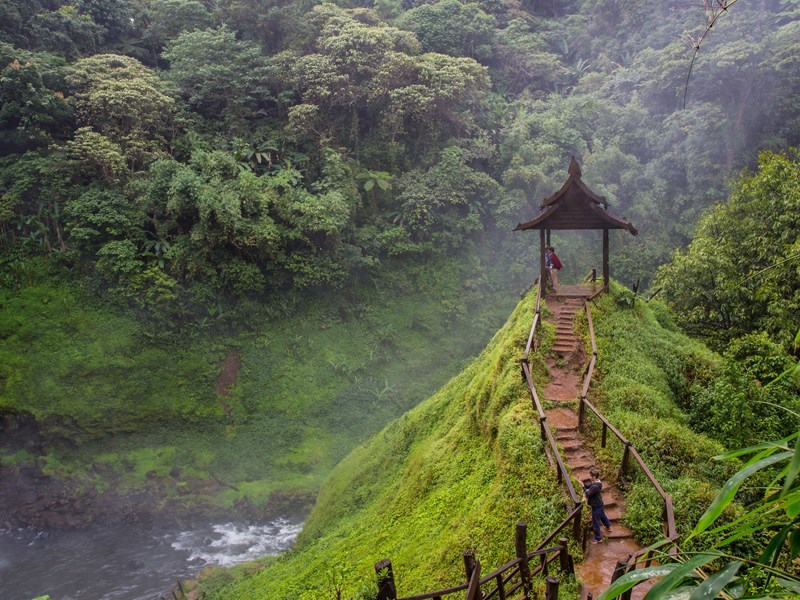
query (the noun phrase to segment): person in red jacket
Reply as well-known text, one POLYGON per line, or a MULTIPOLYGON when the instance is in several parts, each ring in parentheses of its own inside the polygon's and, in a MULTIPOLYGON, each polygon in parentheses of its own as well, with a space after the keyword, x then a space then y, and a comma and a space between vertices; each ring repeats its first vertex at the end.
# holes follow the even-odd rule
POLYGON ((545 249, 545 266, 550 274, 552 289, 556 289, 558 286, 557 271, 564 267, 556 255, 552 246, 547 246, 545 249))

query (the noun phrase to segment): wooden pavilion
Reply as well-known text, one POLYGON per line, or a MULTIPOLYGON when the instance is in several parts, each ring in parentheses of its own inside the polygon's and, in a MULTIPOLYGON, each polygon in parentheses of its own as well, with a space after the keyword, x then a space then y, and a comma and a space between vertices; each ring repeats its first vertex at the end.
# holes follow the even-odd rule
MULTIPOLYGON (((555 230, 594 230, 601 229, 603 233, 603 285, 606 290, 609 284, 609 229, 625 229, 635 236, 639 231, 626 219, 615 216, 608 212, 608 203, 605 197, 599 196, 589 189, 581 180, 581 169, 573 156, 568 167, 568 179, 556 193, 545 200, 540 207, 541 213, 532 220, 517 225, 513 231, 532 230, 538 229, 540 233, 540 282, 546 281, 545 257, 545 248, 550 245, 550 231, 555 230)), ((546 288, 542 288, 543 296, 546 288)))

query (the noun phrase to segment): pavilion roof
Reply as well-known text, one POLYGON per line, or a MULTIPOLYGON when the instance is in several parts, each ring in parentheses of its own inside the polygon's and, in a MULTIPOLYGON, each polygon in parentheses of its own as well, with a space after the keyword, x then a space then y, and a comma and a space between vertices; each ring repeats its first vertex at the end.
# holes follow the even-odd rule
POLYGON ((573 156, 568 169, 568 178, 557 192, 544 200, 540 207, 542 212, 532 220, 517 225, 514 230, 544 229, 557 230, 614 229, 626 229, 635 236, 639 231, 623 217, 618 217, 608 212, 608 203, 605 197, 597 195, 582 182, 580 167, 573 156))

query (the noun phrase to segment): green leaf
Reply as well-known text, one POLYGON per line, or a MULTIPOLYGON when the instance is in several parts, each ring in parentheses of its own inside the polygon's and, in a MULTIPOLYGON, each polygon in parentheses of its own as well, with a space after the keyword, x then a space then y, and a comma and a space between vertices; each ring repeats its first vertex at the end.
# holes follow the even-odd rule
POLYGON ((659 600, 689 600, 692 594, 696 588, 695 586, 683 586, 666 592, 660 596, 659 600))
POLYGON ((690 600, 703 600, 715 597, 725 586, 736 578, 739 568, 744 564, 739 561, 731 561, 726 567, 711 576, 699 585, 692 594, 690 600))
POLYGON ((788 525, 782 529, 772 538, 762 554, 759 561, 766 565, 770 561, 773 565, 777 560, 781 549, 791 529, 791 525, 788 525))
POLYGON ((370 191, 374 187, 375 183, 376 182, 372 179, 365 181, 363 188, 364 187, 365 192, 366 191, 370 191))
POLYGON ((693 578, 698 576, 694 571, 698 568, 722 556, 720 552, 704 552, 693 557, 675 568, 671 572, 650 588, 645 596, 645 600, 651 600, 659 597, 665 592, 680 584, 685 578, 689 577, 693 578))
POLYGON ((604 591, 598 596, 597 600, 603 600, 615 598, 633 587, 640 582, 659 577, 665 576, 672 572, 678 565, 672 564, 668 564, 640 569, 637 569, 626 574, 616 580, 604 591))
POLYGON ((751 537, 753 533, 767 529, 777 528, 783 525, 783 523, 775 522, 771 522, 773 523, 761 524, 752 527, 738 528, 732 532, 732 535, 717 543, 714 547, 724 547, 744 537, 751 537))
POLYGON ((789 492, 794 481, 800 471, 800 442, 795 442, 794 456, 789 467, 781 494, 781 497, 785 497, 788 492, 789 492))
POLYGON ((706 530, 718 517, 730 503, 744 480, 754 473, 762 469, 787 459, 792 456, 792 452, 783 452, 764 458, 755 463, 749 465, 738 472, 725 483, 719 494, 702 516, 692 532, 686 539, 687 541, 706 530))
POLYGON ((787 447, 790 441, 800 436, 800 431, 799 431, 781 440, 767 442, 741 449, 734 450, 714 457, 714 460, 725 460, 738 457, 743 455, 750 454, 757 451, 787 447))
POLYGON ((385 191, 391 188, 391 185, 387 180, 379 179, 378 178, 377 183, 381 190, 385 191))
POLYGON ((788 515, 793 518, 797 517, 800 513, 800 493, 794 493, 789 496, 786 502, 786 510, 788 515))
POLYGON ((786 589, 794 593, 800 594, 800 581, 796 580, 792 580, 780 577, 776 577, 775 579, 777 583, 778 583, 786 589))
POLYGON ((796 529, 791 533, 790 540, 790 556, 793 561, 797 556, 800 556, 800 529, 796 529))

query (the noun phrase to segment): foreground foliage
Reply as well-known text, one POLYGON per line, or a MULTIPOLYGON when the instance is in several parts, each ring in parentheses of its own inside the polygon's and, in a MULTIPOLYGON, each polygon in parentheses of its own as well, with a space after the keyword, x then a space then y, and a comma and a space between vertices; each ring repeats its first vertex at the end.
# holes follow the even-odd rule
POLYGON ((719 204, 704 217, 690 246, 676 255, 672 263, 662 268, 659 275, 666 300, 681 317, 681 325, 703 336, 723 352, 725 363, 720 378, 688 409, 693 426, 726 443, 730 447, 745 446, 776 437, 799 427, 800 399, 792 376, 779 377, 796 365, 794 342, 800 325, 800 238, 797 234, 800 209, 800 162, 795 150, 784 154, 763 153, 757 171, 743 173, 729 199, 719 204))
POLYGON ((731 452, 714 458, 723 459, 751 456, 742 469, 729 479, 688 536, 683 541, 677 560, 664 552, 659 559, 660 566, 640 569, 618 579, 599 599, 612 598, 641 582, 657 577, 657 581, 644 598, 658 598, 670 593, 692 598, 751 598, 794 597, 800 593, 800 573, 795 562, 800 553, 800 488, 797 477, 800 472, 800 432, 785 439, 731 452), (760 499, 738 519, 711 528, 733 500, 739 488, 765 470, 774 474, 766 487, 758 491, 760 499), (730 554, 730 549, 737 541, 759 536, 763 541, 763 549, 755 561, 730 554), (703 550, 688 551, 708 541, 706 532, 718 541, 703 550))

